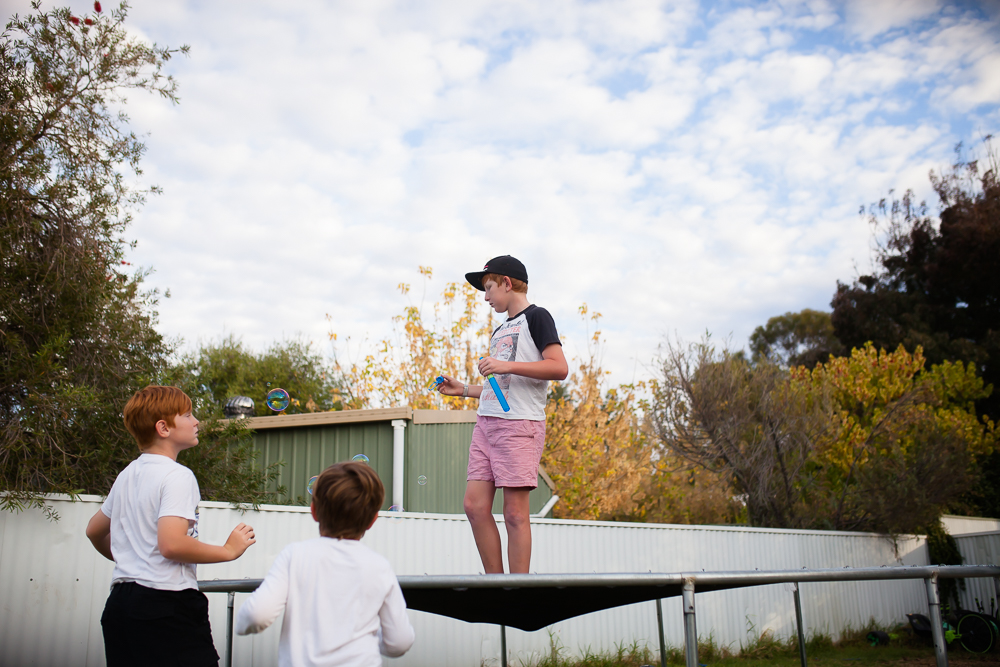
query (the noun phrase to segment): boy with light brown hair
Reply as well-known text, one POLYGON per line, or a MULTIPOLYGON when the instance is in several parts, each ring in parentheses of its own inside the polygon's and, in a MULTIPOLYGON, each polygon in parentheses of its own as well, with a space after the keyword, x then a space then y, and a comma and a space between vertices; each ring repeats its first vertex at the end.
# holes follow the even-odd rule
POLYGON ((384 487, 374 470, 359 461, 333 464, 321 473, 314 484, 311 511, 313 517, 319 524, 320 537, 287 546, 277 557, 261 585, 241 607, 236 620, 237 633, 242 635, 264 631, 284 611, 284 617, 279 644, 279 665, 283 667, 382 667, 381 655, 397 658, 411 648, 415 634, 406 614, 406 605, 394 572, 386 559, 359 542, 374 523, 384 499, 384 487))
POLYGON ((504 573, 500 536, 492 511, 496 489, 503 488, 503 510, 508 540, 508 564, 510 573, 528 573, 530 564, 531 546, 529 494, 537 485, 537 476, 545 438, 545 409, 548 381, 566 379, 568 367, 553 319, 546 310, 530 303, 527 298, 528 278, 524 265, 512 256, 506 255, 491 259, 482 271, 466 273, 468 283, 485 293, 484 298, 496 312, 507 312, 508 318, 491 335, 489 355, 479 361, 479 371, 485 378, 493 373, 510 409, 505 411, 490 383, 468 385, 445 375, 437 390, 446 395, 479 398, 478 415, 472 438, 464 505, 486 573, 504 573))
POLYGON ((191 399, 177 387, 148 386, 131 397, 123 411, 125 426, 138 443, 141 454, 118 475, 104 503, 88 524, 86 534, 100 554, 115 562, 111 591, 101 620, 108 667, 143 665, 218 665, 219 658, 212 639, 207 598, 198 589, 195 564, 225 562, 239 558, 255 541, 253 529, 240 522, 222 547, 198 542, 198 509, 200 490, 193 472, 176 461, 178 453, 197 445, 199 421, 193 416, 191 399))

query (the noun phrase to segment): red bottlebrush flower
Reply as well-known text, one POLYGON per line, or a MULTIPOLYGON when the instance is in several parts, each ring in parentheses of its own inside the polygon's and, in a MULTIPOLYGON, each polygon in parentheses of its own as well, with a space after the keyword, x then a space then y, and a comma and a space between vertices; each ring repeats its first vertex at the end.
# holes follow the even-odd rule
POLYGON ((102 9, 101 5, 99 1, 95 1, 94 6, 94 8, 97 13, 101 13, 102 9))
POLYGON ((80 23, 80 19, 74 16, 71 16, 69 20, 75 25, 79 25, 80 23))
POLYGON ((93 20, 89 18, 85 18, 87 19, 84 19, 84 23, 89 26, 92 25, 93 25, 93 20))

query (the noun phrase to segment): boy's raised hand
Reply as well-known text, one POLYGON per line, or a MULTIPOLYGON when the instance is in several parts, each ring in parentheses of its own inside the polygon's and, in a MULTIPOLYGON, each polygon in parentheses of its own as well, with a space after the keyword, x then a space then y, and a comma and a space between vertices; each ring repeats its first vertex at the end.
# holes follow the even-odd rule
POLYGON ((249 547, 255 543, 255 538, 253 528, 243 523, 239 523, 230 535, 224 547, 227 551, 231 552, 233 560, 240 557, 249 547))

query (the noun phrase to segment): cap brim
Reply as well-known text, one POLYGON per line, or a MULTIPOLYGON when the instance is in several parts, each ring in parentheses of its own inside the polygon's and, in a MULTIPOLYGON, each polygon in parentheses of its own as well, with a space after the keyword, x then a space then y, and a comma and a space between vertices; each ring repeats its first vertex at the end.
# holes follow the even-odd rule
POLYGON ((482 284, 483 280, 483 277, 489 272, 485 271, 481 271, 477 272, 465 273, 466 280, 474 287, 480 291, 486 291, 482 284))

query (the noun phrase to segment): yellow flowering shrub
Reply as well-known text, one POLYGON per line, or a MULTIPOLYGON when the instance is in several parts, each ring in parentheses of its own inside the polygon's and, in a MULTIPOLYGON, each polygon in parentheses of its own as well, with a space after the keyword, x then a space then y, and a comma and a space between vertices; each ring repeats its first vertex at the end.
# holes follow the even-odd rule
POLYGON ((902 346, 893 352, 876 349, 871 343, 853 351, 849 357, 834 358, 810 371, 801 367, 791 369, 790 381, 793 388, 824 390, 830 398, 831 426, 813 448, 812 457, 823 479, 823 493, 814 496, 817 513, 830 528, 893 531, 915 530, 930 523, 972 484, 977 474, 976 464, 996 449, 997 435, 992 420, 977 417, 974 402, 989 395, 992 388, 985 385, 972 364, 946 362, 924 371, 925 361, 921 347, 910 353, 902 346))
MULTIPOLYGON (((473 410, 477 408, 477 401, 442 395, 435 391, 433 381, 439 375, 444 374, 470 384, 482 383, 477 367, 478 357, 488 349, 489 337, 494 327, 494 313, 481 298, 481 293, 469 284, 451 282, 446 285, 439 300, 431 308, 429 321, 425 319, 425 309, 412 304, 405 307, 403 313, 393 318, 393 335, 380 340, 373 351, 368 351, 360 362, 345 362, 336 347, 335 369, 342 374, 344 381, 337 397, 347 409, 409 406, 415 409, 446 409, 473 410)), ((432 268, 420 266, 419 271, 426 280, 432 278, 432 268)), ((398 286, 402 295, 410 295, 411 285, 402 283, 398 286)), ((336 344, 338 339, 336 332, 330 332, 330 340, 336 344)))
MULTIPOLYGON (((641 405, 636 393, 644 388, 643 382, 607 389, 605 379, 607 375, 598 362, 602 332, 595 330, 588 343, 588 360, 578 360, 577 368, 569 378, 562 395, 553 394, 546 406, 546 447, 541 462, 555 483, 560 500, 553 510, 556 518, 591 519, 616 518, 634 513, 640 498, 641 481, 650 473, 650 449, 639 419, 641 405)), ((578 311, 597 325, 601 316, 599 312, 590 313, 585 303, 578 311)))

